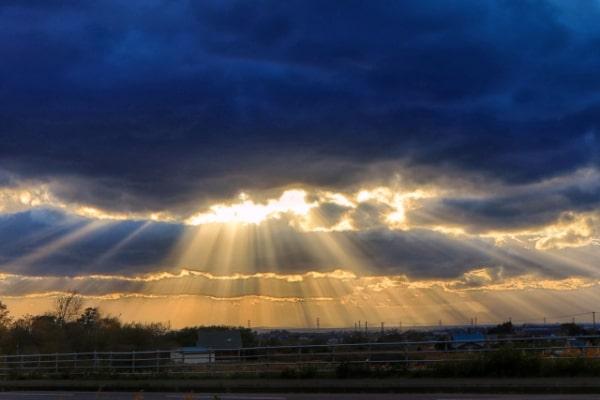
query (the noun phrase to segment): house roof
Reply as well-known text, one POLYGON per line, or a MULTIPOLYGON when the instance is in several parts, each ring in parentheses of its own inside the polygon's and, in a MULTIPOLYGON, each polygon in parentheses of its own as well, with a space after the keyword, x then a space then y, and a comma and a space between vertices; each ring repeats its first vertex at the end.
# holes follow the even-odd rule
POLYGON ((239 330, 223 330, 217 329, 209 330, 203 329, 198 331, 197 342, 197 347, 204 347, 208 349, 238 349, 242 347, 241 334, 239 330))

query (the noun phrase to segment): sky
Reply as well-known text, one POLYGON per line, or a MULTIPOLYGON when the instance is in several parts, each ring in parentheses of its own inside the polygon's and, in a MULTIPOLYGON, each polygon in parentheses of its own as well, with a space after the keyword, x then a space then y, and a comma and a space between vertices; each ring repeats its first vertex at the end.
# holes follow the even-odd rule
POLYGON ((318 317, 322 326, 351 326, 359 320, 396 325, 460 324, 469 322, 538 321, 590 320, 600 301, 600 1, 556 1, 226 1, 7 1, 0 3, 0 217, 0 300, 8 304, 13 316, 49 311, 55 296, 76 289, 89 305, 131 321, 162 321, 175 327, 211 323, 273 327, 313 327, 318 317))

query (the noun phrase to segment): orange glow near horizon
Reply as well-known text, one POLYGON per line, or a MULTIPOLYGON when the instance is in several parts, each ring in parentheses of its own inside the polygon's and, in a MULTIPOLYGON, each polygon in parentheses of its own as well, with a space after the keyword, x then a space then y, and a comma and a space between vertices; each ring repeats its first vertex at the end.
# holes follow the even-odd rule
POLYGON ((545 316, 584 312, 600 299, 600 282, 581 278, 569 278, 552 280, 531 276, 508 278, 499 283, 493 282, 484 268, 466 273, 460 279, 438 280, 410 280, 406 277, 374 276, 361 276, 343 270, 297 274, 256 273, 251 275, 237 274, 229 276, 207 274, 201 271, 183 270, 176 274, 165 272, 139 276, 110 275, 66 277, 33 277, 5 274, 0 277, 0 291, 14 316, 47 312, 51 307, 54 297, 60 294, 63 287, 79 289, 86 306, 98 306, 104 314, 121 315, 125 321, 168 322, 174 327, 208 324, 244 325, 249 318, 255 326, 272 327, 311 327, 317 317, 321 319, 323 327, 351 327, 356 320, 369 320, 373 325, 382 322, 391 327, 401 319, 405 325, 435 325, 440 318, 447 324, 461 324, 476 316, 481 323, 497 323, 511 315, 515 320, 534 321, 545 316), (17 283, 25 290, 31 282, 38 292, 19 295, 8 295, 11 284, 17 283))

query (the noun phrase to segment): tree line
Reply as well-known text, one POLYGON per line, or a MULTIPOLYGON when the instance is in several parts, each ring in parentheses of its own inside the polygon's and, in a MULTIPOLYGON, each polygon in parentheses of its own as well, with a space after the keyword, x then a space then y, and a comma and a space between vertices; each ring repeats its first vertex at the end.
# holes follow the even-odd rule
MULTIPOLYGON (((166 349, 195 345, 198 329, 205 329, 209 327, 190 327, 174 330, 164 323, 151 323, 123 322, 117 317, 103 314, 98 307, 84 307, 83 298, 75 292, 55 297, 52 308, 49 312, 39 315, 27 315, 17 318, 12 318, 6 305, 0 301, 0 354, 26 354, 101 351, 134 351, 166 349)), ((240 329, 242 336, 243 346, 253 346, 256 342, 255 334, 249 329, 225 327, 221 326, 209 329, 240 329)))

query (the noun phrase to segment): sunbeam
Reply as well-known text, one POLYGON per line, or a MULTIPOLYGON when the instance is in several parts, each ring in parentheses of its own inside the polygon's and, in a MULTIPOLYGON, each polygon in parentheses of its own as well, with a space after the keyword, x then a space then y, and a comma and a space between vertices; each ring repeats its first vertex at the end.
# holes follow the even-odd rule
POLYGON ((144 222, 138 227, 129 233, 121 239, 94 261, 93 264, 97 265, 101 265, 103 264, 112 257, 118 254, 125 247, 131 242, 137 238, 143 231, 151 225, 151 221, 144 222))
POLYGON ((474 318, 489 321, 568 314, 592 308, 600 278, 600 107, 598 61, 600 7, 593 2, 548 1, 508 7, 501 1, 357 2, 341 7, 315 2, 216 2, 161 2, 159 8, 134 0, 123 2, 0 2, 0 105, 0 295, 10 297, 12 321, 52 300, 55 295, 77 289, 91 306, 99 304, 131 321, 169 318, 176 325, 212 323, 302 327, 353 325, 359 320, 394 325, 464 323, 474 318))
POLYGON ((75 229, 71 232, 61 236, 40 247, 36 248, 28 254, 11 261, 10 265, 6 265, 3 267, 21 267, 28 266, 51 255, 67 248, 71 245, 92 235, 100 229, 107 227, 108 223, 105 221, 88 221, 81 226, 75 229))

